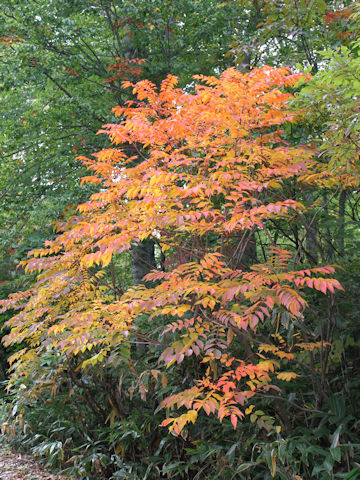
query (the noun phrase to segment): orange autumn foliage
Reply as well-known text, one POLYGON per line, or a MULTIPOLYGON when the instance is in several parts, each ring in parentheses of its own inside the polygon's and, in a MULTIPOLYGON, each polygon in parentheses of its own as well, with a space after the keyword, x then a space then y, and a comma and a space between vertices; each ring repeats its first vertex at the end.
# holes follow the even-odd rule
MULTIPOLYGON (((316 162, 312 148, 305 146, 290 147, 282 138, 281 124, 297 120, 287 106, 290 96, 286 88, 295 85, 304 75, 291 73, 285 68, 264 67, 245 74, 229 68, 220 78, 195 76, 200 83, 191 94, 177 87, 177 78, 169 75, 158 91, 150 81, 125 82, 124 87, 132 88, 136 99, 123 107, 114 107, 120 123, 105 125, 101 132, 109 136, 114 146, 82 160, 92 174, 82 179, 102 188, 78 209, 78 214, 57 227, 59 235, 23 262, 27 270, 39 272, 37 282, 26 292, 13 295, 3 303, 4 308, 16 307, 21 310, 7 324, 12 329, 6 340, 7 344, 25 341, 28 346, 13 355, 14 375, 25 370, 34 357, 50 347, 72 354, 89 351, 92 356, 83 362, 83 367, 102 361, 113 346, 140 335, 151 340, 151 334, 139 332, 137 318, 146 315, 150 324, 162 325, 162 340, 156 340, 161 349, 158 361, 167 367, 184 362, 187 357, 197 357, 204 369, 201 378, 194 378, 193 387, 165 398, 162 406, 168 409, 185 407, 185 411, 163 421, 176 435, 203 410, 207 415, 216 414, 220 420, 228 416, 234 427, 245 414, 244 404, 258 392, 266 392, 272 388, 272 375, 287 381, 297 375, 290 372, 275 372, 279 362, 263 355, 267 353, 291 360, 293 353, 279 347, 262 345, 260 353, 239 358, 233 355, 229 345, 244 339, 243 334, 257 330, 276 311, 288 313, 290 319, 302 320, 307 305, 303 290, 311 288, 328 295, 341 288, 339 281, 326 277, 334 272, 333 266, 297 270, 296 253, 278 247, 268 229, 268 222, 273 219, 285 219, 289 222, 297 222, 306 209, 302 203, 288 195, 285 186, 290 181, 305 185, 316 162), (153 240, 166 259, 161 269, 148 273, 145 283, 124 291, 106 281, 106 270, 114 255, 120 254, 145 239, 153 240), (269 240, 266 261, 246 267, 245 255, 256 232, 269 240)), ((321 348, 321 345, 303 344, 299 340, 297 349, 321 348)))

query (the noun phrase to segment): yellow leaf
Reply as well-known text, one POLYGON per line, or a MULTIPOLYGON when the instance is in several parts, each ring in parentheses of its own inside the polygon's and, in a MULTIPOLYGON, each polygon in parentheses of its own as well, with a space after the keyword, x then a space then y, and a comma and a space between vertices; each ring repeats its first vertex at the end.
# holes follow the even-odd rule
POLYGON ((277 377, 279 380, 283 380, 288 382, 294 378, 298 377, 299 375, 293 372, 282 372, 278 374, 277 377))
POLYGON ((162 373, 161 378, 161 383, 164 389, 167 385, 167 377, 165 373, 162 373))
POLYGON ((272 453, 271 458, 271 473, 272 477, 275 477, 276 471, 276 460, 275 455, 274 457, 272 453))
POLYGON ((274 362, 270 360, 266 360, 258 363, 258 367, 262 369, 262 370, 267 372, 268 371, 274 372, 274 364, 278 366, 277 362, 274 362))
POLYGON ((160 373, 159 370, 152 369, 151 372, 152 375, 155 380, 157 380, 160 373))
POLYGON ((234 337, 234 333, 232 329, 230 327, 227 334, 227 345, 230 345, 231 344, 234 337))
POLYGON ((246 407, 245 413, 246 415, 250 414, 253 410, 255 406, 254 405, 250 405, 247 409, 246 407))
POLYGON ((187 420, 192 422, 194 424, 197 418, 198 414, 199 413, 195 410, 191 410, 187 413, 186 417, 187 415, 187 420))

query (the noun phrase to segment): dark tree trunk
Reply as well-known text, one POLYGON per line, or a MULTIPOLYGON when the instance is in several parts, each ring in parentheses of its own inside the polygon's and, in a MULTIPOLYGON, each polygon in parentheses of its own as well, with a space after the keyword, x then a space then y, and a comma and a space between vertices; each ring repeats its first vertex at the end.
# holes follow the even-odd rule
POLYGON ((344 243, 345 235, 345 214, 346 200, 347 194, 346 190, 342 190, 340 194, 339 200, 338 221, 339 226, 338 237, 338 247, 339 253, 342 257, 344 255, 345 247, 345 241, 344 243))
MULTIPOLYGON (((319 257, 318 242, 318 223, 314 216, 314 212, 310 210, 310 213, 305 216, 307 220, 307 225, 305 225, 306 231, 306 237, 305 241, 307 256, 310 263, 315 265, 318 264, 319 257)), ((307 192, 305 196, 307 201, 310 205, 313 203, 313 195, 311 192, 307 192)))
POLYGON ((155 257, 154 242, 151 240, 144 240, 144 241, 132 247, 131 254, 133 284, 137 285, 142 282, 143 278, 147 274, 156 267, 155 257))
POLYGON ((257 249, 255 235, 252 233, 249 237, 242 257, 241 259, 241 263, 246 264, 244 265, 250 266, 257 263, 257 249))
MULTIPOLYGON (((132 275, 133 279, 133 285, 138 285, 143 282, 143 277, 156 267, 155 256, 154 242, 148 239, 132 247, 131 252, 132 275)), ((144 355, 148 347, 144 344, 140 343, 136 345, 136 350, 140 355, 144 355)))

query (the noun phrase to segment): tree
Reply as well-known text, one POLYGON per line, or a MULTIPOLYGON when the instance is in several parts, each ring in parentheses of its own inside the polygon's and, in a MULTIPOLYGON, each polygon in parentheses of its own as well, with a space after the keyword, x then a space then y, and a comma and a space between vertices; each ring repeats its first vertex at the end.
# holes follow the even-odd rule
MULTIPOLYGON (((81 363, 82 369, 102 361, 112 347, 139 335, 165 347, 159 358, 168 367, 194 355, 201 359, 202 376, 191 387, 164 400, 163 406, 185 406, 188 412, 163 422, 179 434, 188 422, 194 422, 202 409, 208 414, 216 412, 220 420, 229 415, 235 429, 238 418, 245 416, 243 407, 256 393, 272 390, 271 373, 280 366, 278 361, 252 352, 248 331, 263 331, 268 338, 272 311, 288 316, 289 322, 302 323, 306 302, 300 292, 309 287, 325 294, 341 287, 337 280, 324 278, 335 270, 329 266, 295 270, 297 252, 280 248, 266 226, 273 219, 286 218, 290 223, 302 219, 303 204, 287 196, 288 181, 305 185, 313 164, 313 153, 309 147, 288 147, 283 145, 279 126, 295 117, 284 106, 290 95, 279 90, 296 84, 304 75, 290 75, 287 70, 265 67, 244 75, 233 69, 227 70, 219 80, 214 77, 195 77, 206 84, 195 88, 195 94, 187 94, 176 87, 176 78, 170 76, 163 82, 159 94, 151 82, 127 83, 137 95, 137 102, 114 108, 115 114, 121 117, 120 124, 108 124, 104 130, 118 147, 101 151, 92 159, 82 158, 93 174, 82 179, 105 188, 92 196, 90 201, 77 207, 79 214, 57 228, 63 232, 43 249, 33 251, 31 259, 25 262, 28 271, 42 271, 33 287, 25 293, 15 294, 4 305, 25 305, 8 323, 12 329, 5 342, 26 342, 29 346, 12 356, 14 375, 31 368, 35 358, 51 347, 73 355, 88 351, 94 354, 81 363), (167 257, 160 271, 156 270, 146 276, 147 284, 124 291, 120 284, 110 285, 103 279, 113 256, 130 249, 132 243, 152 238, 167 257), (250 235, 255 231, 263 235, 264 261, 247 269, 242 266, 242 257, 250 235), (145 316, 161 328, 154 339, 148 326, 141 332, 137 319, 145 316), (141 160, 126 156, 128 144, 134 145, 141 160), (230 348, 234 336, 239 343, 230 348)), ((295 358, 296 352, 327 348, 323 338, 315 342, 298 337, 298 331, 289 350, 261 342, 258 352, 269 352, 287 362, 295 358)), ((282 372, 281 368, 276 378, 288 381, 298 375, 297 371, 282 372)))
POLYGON ((353 28, 352 14, 356 11, 356 3, 349 1, 343 2, 319 0, 311 1, 306 0, 264 1, 257 1, 239 0, 238 3, 243 7, 238 19, 238 30, 232 41, 230 52, 238 64, 252 68, 263 64, 295 67, 301 65, 301 68, 309 68, 313 74, 320 70, 322 61, 320 53, 324 48, 335 48, 349 43, 356 38, 357 33, 353 28))
MULTIPOLYGON (((77 65, 76 28, 83 22, 85 37, 98 56, 109 46, 122 52, 109 54, 110 70, 95 78, 104 106, 118 92, 119 104, 104 131, 109 137, 90 135, 81 151, 83 167, 93 171, 84 178, 81 197, 97 191, 88 201, 58 218, 57 233, 26 262, 30 289, 3 302, 12 328, 7 340, 15 351, 7 417, 2 429, 37 454, 46 454, 49 463, 68 466, 66 475, 89 479, 132 478, 227 479, 249 475, 252 479, 295 478, 326 480, 334 475, 351 478, 356 475, 358 380, 359 257, 358 208, 357 45, 350 42, 356 31, 356 16, 330 2, 324 17, 306 9, 307 3, 296 2, 302 13, 292 11, 293 2, 268 2, 262 10, 243 2, 179 2, 181 14, 173 3, 122 2, 121 6, 103 2, 76 2, 81 14, 60 2, 50 31, 66 31, 63 47, 71 49, 63 71, 55 69, 61 53, 46 55, 46 66, 54 62, 51 75, 58 84, 86 99, 86 64, 77 65), (260 58, 239 58, 242 73, 230 69, 219 78, 197 76, 192 83, 181 59, 186 57, 192 70, 208 73, 226 65, 231 56, 211 63, 214 51, 224 52, 233 28, 251 42, 263 30, 266 45, 259 45, 260 58), (293 64, 304 58, 301 35, 312 45, 311 66, 321 68, 313 79, 268 67, 243 74, 255 60, 293 64), (346 43, 348 48, 321 57, 315 51, 332 28, 331 43, 346 43), (125 75, 138 76, 141 66, 152 81, 121 85, 125 75), (179 90, 172 75, 156 89, 169 64, 181 73, 179 90), (141 252, 141 268, 131 281, 130 255, 141 252), (290 33, 294 17, 304 23, 299 36, 290 33), (204 7, 209 8, 202 31, 199 16, 204 7), (92 17, 103 44, 91 34, 92 17), (88 147, 104 150, 88 159, 88 147), (302 113, 294 111, 293 93, 301 90, 295 101, 302 113), (122 5, 132 14, 129 18, 120 16, 122 5), (155 59, 140 65, 135 56, 155 59), (272 16, 261 26, 258 14, 272 16), (287 38, 275 49, 280 33, 287 38), (223 26, 211 36, 214 25, 223 26), (198 66, 191 56, 196 49, 198 66)), ((26 46, 10 27, 1 41, 9 53, 26 46)), ((59 209, 56 190, 52 199, 45 195, 48 208, 59 209)), ((43 177, 42 187, 53 189, 51 171, 43 177)), ((8 250, 14 263, 20 252, 17 243, 8 250)), ((29 36, 26 50, 36 37, 43 52, 42 36, 29 36)), ((43 234, 39 228, 32 244, 37 247, 43 234)), ((28 222, 22 234, 31 236, 32 227, 28 222)), ((10 155, 15 173, 19 159, 10 155)), ((29 223, 39 226, 35 211, 29 223)), ((46 210, 42 212, 41 223, 47 225, 46 210)), ((39 21, 29 14, 28 26, 39 21)), ((72 187, 72 202, 80 191, 72 187)), ((49 79, 40 85, 57 85, 49 79)), ((21 240, 23 252, 29 243, 21 240)))

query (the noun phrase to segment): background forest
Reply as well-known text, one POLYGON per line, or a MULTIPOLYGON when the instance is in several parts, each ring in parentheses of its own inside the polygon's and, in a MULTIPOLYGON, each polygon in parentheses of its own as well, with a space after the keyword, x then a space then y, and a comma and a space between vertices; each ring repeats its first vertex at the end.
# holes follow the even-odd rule
POLYGON ((360 263, 360 195, 359 189, 360 115, 360 7, 358 3, 320 0, 2 0, 0 15, 0 286, 4 343, 0 351, 0 374, 3 385, 1 408, 2 433, 11 445, 43 458, 70 479, 219 479, 354 480, 360 477, 359 369, 360 263))

